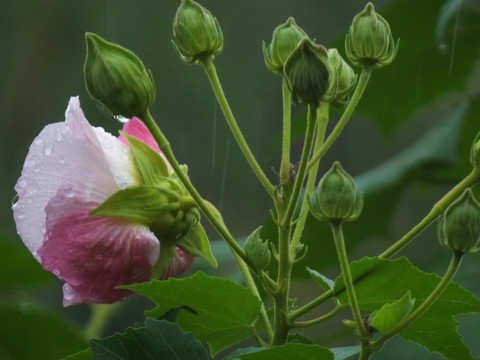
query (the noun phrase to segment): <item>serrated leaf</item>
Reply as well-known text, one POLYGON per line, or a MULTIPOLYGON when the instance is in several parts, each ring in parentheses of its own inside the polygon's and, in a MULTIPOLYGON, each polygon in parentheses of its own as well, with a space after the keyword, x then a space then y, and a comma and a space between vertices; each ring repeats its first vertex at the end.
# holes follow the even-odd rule
POLYGON ((217 262, 212 252, 210 247, 210 243, 206 233, 200 223, 198 223, 179 241, 177 242, 177 246, 188 253, 202 258, 208 262, 212 267, 217 268, 218 266, 217 262))
POLYGON ((315 270, 312 269, 308 267, 306 269, 309 274, 317 281, 323 290, 327 291, 333 288, 336 282, 332 280, 323 275, 315 270))
POLYGON ((121 131, 121 135, 126 139, 134 158, 134 162, 143 180, 145 185, 154 185, 158 183, 158 179, 169 175, 167 167, 164 160, 156 151, 140 140, 121 131))
MULTIPOLYGON (((410 290, 412 297, 416 299, 414 310, 428 297, 440 280, 439 276, 423 272, 414 266, 405 258, 391 260, 375 258, 365 258, 351 264, 352 275, 355 280, 355 290, 361 310, 371 313, 381 308, 384 304, 396 301, 410 290)), ((460 323, 453 318, 454 315, 475 312, 480 312, 480 300, 456 283, 450 283, 437 301, 419 318, 407 328, 400 332, 399 335, 426 348, 431 351, 440 353, 450 360, 473 360, 469 350, 464 344, 456 329, 460 323)), ((348 305, 348 299, 343 287, 343 278, 341 275, 336 281, 334 291, 338 300, 343 304, 348 305)))
POLYGON ((171 278, 166 281, 154 281, 126 286, 124 287, 149 298, 155 302, 158 307, 146 313, 150 316, 158 317, 175 307, 187 306, 195 311, 197 315, 189 311, 178 311, 176 321, 184 331, 191 331, 200 341, 209 343, 212 355, 250 336, 254 328, 254 322, 259 314, 261 302, 250 290, 232 281, 208 276, 200 272, 188 278, 180 279, 171 278))
POLYGON ((84 350, 83 350, 76 353, 68 356, 62 359, 63 360, 92 360, 92 352, 91 348, 89 348, 84 350))
POLYGON ((171 360, 187 359, 196 360, 209 360, 207 351, 199 341, 195 339, 191 333, 186 333, 181 330, 178 325, 164 320, 158 320, 147 318, 145 322, 145 326, 127 329, 126 333, 118 334, 102 339, 92 339, 90 342, 93 354, 93 360, 150 360, 154 359, 171 360))
POLYGON ((385 333, 392 329, 394 327, 401 322, 404 318, 410 314, 413 308, 415 301, 412 299, 410 290, 403 297, 396 301, 383 305, 371 318, 371 323, 374 328, 378 331, 385 333))
POLYGON ((62 319, 56 314, 40 308, 33 304, 21 303, 13 304, 0 304, 0 317, 1 321, 0 332, 0 357, 7 359, 30 359, 43 360, 60 359, 64 357, 87 347, 87 342, 84 336, 79 329, 62 319))
POLYGON ((293 359, 298 360, 334 360, 334 354, 327 348, 316 345, 290 343, 283 345, 274 347, 255 352, 239 355, 237 357, 238 359, 247 360, 289 360, 293 359))
POLYGON ((361 350, 361 346, 350 346, 348 347, 330 348, 330 349, 334 355, 334 360, 344 360, 348 359, 354 355, 359 354, 361 350))

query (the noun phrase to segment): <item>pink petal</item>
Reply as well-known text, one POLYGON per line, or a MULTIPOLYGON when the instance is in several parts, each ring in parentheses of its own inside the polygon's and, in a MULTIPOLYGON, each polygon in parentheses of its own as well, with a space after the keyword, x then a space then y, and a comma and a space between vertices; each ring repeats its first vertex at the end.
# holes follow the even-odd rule
POLYGON ((101 203, 108 197, 120 189, 138 182, 138 175, 133 164, 129 149, 114 137, 100 129, 91 127, 80 108, 78 97, 72 97, 67 108, 65 122, 56 123, 47 125, 35 139, 31 145, 25 161, 21 176, 16 184, 15 189, 18 194, 18 201, 12 207, 18 232, 23 241, 36 259, 40 260, 37 251, 43 244, 46 228, 45 224, 46 220, 45 208, 50 200, 61 187, 73 196, 81 197, 83 201, 101 203))
POLYGON ((181 249, 177 247, 176 249, 176 253, 172 262, 162 275, 160 279, 164 280, 170 277, 176 277, 182 274, 186 271, 193 265, 195 258, 193 255, 186 253, 181 249))
POLYGON ((44 244, 38 251, 44 268, 52 272, 66 283, 64 287, 64 306, 82 303, 111 303, 124 298, 131 293, 126 290, 115 290, 116 286, 146 281, 150 280, 151 270, 159 256, 159 243, 153 233, 146 227, 139 224, 129 223, 117 219, 104 217, 88 216, 89 212, 96 207, 95 203, 82 202, 78 199, 60 191, 58 195, 50 201, 46 209, 47 215, 47 231, 44 244))
MULTIPOLYGON (((157 143, 151 133, 140 119, 136 117, 134 117, 124 125, 123 130, 125 133, 142 141, 150 147, 160 153, 162 153, 157 143)), ((124 138, 120 137, 121 141, 126 142, 124 138)))

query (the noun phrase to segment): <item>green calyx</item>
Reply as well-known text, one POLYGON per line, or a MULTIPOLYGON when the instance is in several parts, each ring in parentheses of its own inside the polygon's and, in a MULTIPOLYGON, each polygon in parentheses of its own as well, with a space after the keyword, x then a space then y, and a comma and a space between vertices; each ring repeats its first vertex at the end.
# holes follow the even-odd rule
POLYGON ((223 35, 219 24, 216 18, 206 9, 192 0, 183 0, 177 11, 173 25, 173 35, 174 33, 173 45, 179 56, 183 61, 190 64, 201 62, 205 57, 217 55, 223 50, 223 35))
POLYGON ((267 67, 274 73, 283 75, 284 65, 288 58, 298 45, 303 38, 308 35, 297 25, 291 16, 285 23, 280 25, 274 30, 271 44, 267 47, 263 42, 263 47, 264 59, 267 67))
POLYGON ((368 3, 363 11, 356 15, 350 27, 345 40, 345 48, 347 56, 352 63, 357 66, 379 68, 390 64, 394 59, 398 51, 399 42, 394 42, 388 22, 380 15, 375 12, 374 7, 372 3, 368 3))
POLYGON ((87 54, 84 69, 84 74, 86 86, 91 96, 114 115, 121 115, 128 118, 135 116, 140 116, 145 113, 154 101, 156 92, 152 73, 146 70, 140 59, 132 52, 120 46, 105 40, 93 33, 86 33, 87 54))
POLYGON ((327 50, 323 46, 315 44, 305 36, 286 61, 284 70, 287 80, 287 84, 292 94, 292 101, 296 104, 301 106, 310 105, 316 108, 320 106, 320 101, 330 101, 335 92, 331 91, 331 72, 329 67, 327 50))
POLYGON ((439 240, 442 245, 458 253, 476 253, 480 252, 480 204, 474 197, 471 189, 467 189, 457 200, 450 205, 439 220, 437 231, 439 240))
POLYGON ((310 210, 313 216, 319 220, 336 221, 354 221, 360 214, 363 207, 363 194, 357 196, 355 183, 353 179, 341 166, 339 162, 335 162, 332 167, 322 178, 317 187, 313 192, 309 200, 310 204, 310 210))
POLYGON ((340 108, 346 105, 350 98, 350 94, 353 90, 357 81, 357 77, 354 71, 344 60, 335 48, 328 49, 328 59, 332 75, 332 79, 330 88, 334 90, 332 97, 331 105, 335 107, 340 108))
POLYGON ((480 168, 480 131, 476 136, 471 147, 470 158, 471 163, 474 168, 480 168))
POLYGON ((260 237, 260 232, 263 227, 259 227, 248 237, 245 243, 244 248, 246 255, 250 260, 258 269, 262 269, 269 265, 271 258, 271 252, 268 246, 268 241, 263 241, 260 237))

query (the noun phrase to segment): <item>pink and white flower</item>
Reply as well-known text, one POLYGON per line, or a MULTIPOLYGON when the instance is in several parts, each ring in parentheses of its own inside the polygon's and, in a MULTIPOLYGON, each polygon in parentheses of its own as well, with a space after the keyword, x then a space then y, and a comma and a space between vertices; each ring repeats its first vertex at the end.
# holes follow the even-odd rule
MULTIPOLYGON (((55 123, 46 126, 34 140, 27 155, 21 175, 15 187, 19 200, 12 206, 18 233, 26 246, 43 267, 64 281, 64 306, 82 303, 111 303, 122 299, 131 293, 126 290, 117 290, 116 286, 150 280, 152 268, 157 261, 161 250, 159 241, 147 226, 117 218, 87 215, 117 191, 141 183, 141 178, 134 164, 131 152, 123 139, 114 137, 100 128, 92 127, 84 116, 77 97, 72 97, 67 108, 65 122, 55 123)), ((124 132, 144 142, 162 155, 152 135, 139 119, 133 118, 124 127, 124 132)), ((194 258, 177 247, 176 256, 162 277, 179 275, 192 265, 194 258)))

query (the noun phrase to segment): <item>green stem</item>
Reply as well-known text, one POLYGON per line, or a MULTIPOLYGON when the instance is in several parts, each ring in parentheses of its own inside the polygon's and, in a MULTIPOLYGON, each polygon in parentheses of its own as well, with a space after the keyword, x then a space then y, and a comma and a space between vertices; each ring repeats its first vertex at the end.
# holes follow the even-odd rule
POLYGON ((282 77, 282 84, 283 106, 283 125, 282 148, 282 156, 280 168, 280 182, 283 187, 288 186, 291 180, 290 171, 290 155, 291 133, 291 92, 288 87, 286 77, 282 77))
POLYGON ((468 175, 435 204, 432 209, 421 221, 399 240, 378 256, 381 258, 389 258, 405 246, 427 227, 439 216, 445 211, 450 204, 462 194, 465 189, 474 185, 480 180, 480 171, 474 167, 470 174, 468 175))
POLYGON ((319 317, 315 319, 304 321, 293 322, 292 326, 296 328, 303 328, 312 326, 320 323, 330 319, 337 315, 337 314, 345 307, 341 305, 337 305, 335 308, 326 314, 319 317))
POLYGON ((463 253, 458 252, 454 252, 448 268, 444 276, 434 290, 422 304, 413 312, 399 324, 371 344, 373 349, 379 348, 390 338, 410 325, 429 309, 430 307, 441 295, 455 275, 461 263, 463 253))
POLYGON ((316 307, 324 302, 333 296, 333 290, 328 290, 323 294, 301 307, 297 309, 289 314, 290 320, 293 321, 308 312, 312 310, 316 307))
POLYGON ((308 164, 307 169, 309 169, 315 165, 321 157, 325 154, 344 128, 354 111, 367 85, 372 71, 371 67, 363 67, 357 85, 353 94, 339 121, 335 127, 327 138, 323 144, 314 154, 308 164))
POLYGON ((86 326, 84 331, 87 337, 87 338, 98 337, 102 336, 105 327, 107 323, 123 304, 122 302, 118 302, 113 304, 90 304, 91 312, 89 320, 86 326))
MULTIPOLYGON (((248 269, 247 264, 251 269, 256 269, 246 256, 244 251, 237 243, 226 227, 221 218, 216 214, 214 214, 210 206, 202 198, 181 168, 172 151, 169 142, 153 119, 150 113, 148 112, 141 117, 175 172, 182 183, 217 231, 227 243, 242 273, 247 284, 254 295, 261 299, 261 297, 251 274, 248 269)), ((262 305, 260 314, 268 337, 271 338, 273 333, 269 319, 263 304, 262 305)))
MULTIPOLYGON (((303 232, 308 215, 309 205, 308 198, 312 192, 316 181, 319 164, 318 160, 315 165, 309 170, 307 182, 305 189, 304 197, 299 218, 296 223, 295 228, 290 246, 290 252, 292 256, 295 254, 303 232)), ((317 115, 317 124, 316 137, 313 151, 315 152, 319 149, 323 142, 325 133, 329 118, 329 103, 321 103, 317 115)))
POLYGON ((368 338, 368 333, 365 327, 356 296, 347 255, 345 245, 341 221, 330 221, 331 227, 342 272, 347 293, 355 322, 361 338, 368 338))
POLYGON ((202 62, 203 65, 212 87, 229 126, 240 148, 252 169, 267 192, 275 200, 275 189, 259 165, 256 159, 250 149, 237 123, 229 105, 220 82, 211 56, 205 57, 202 62))

